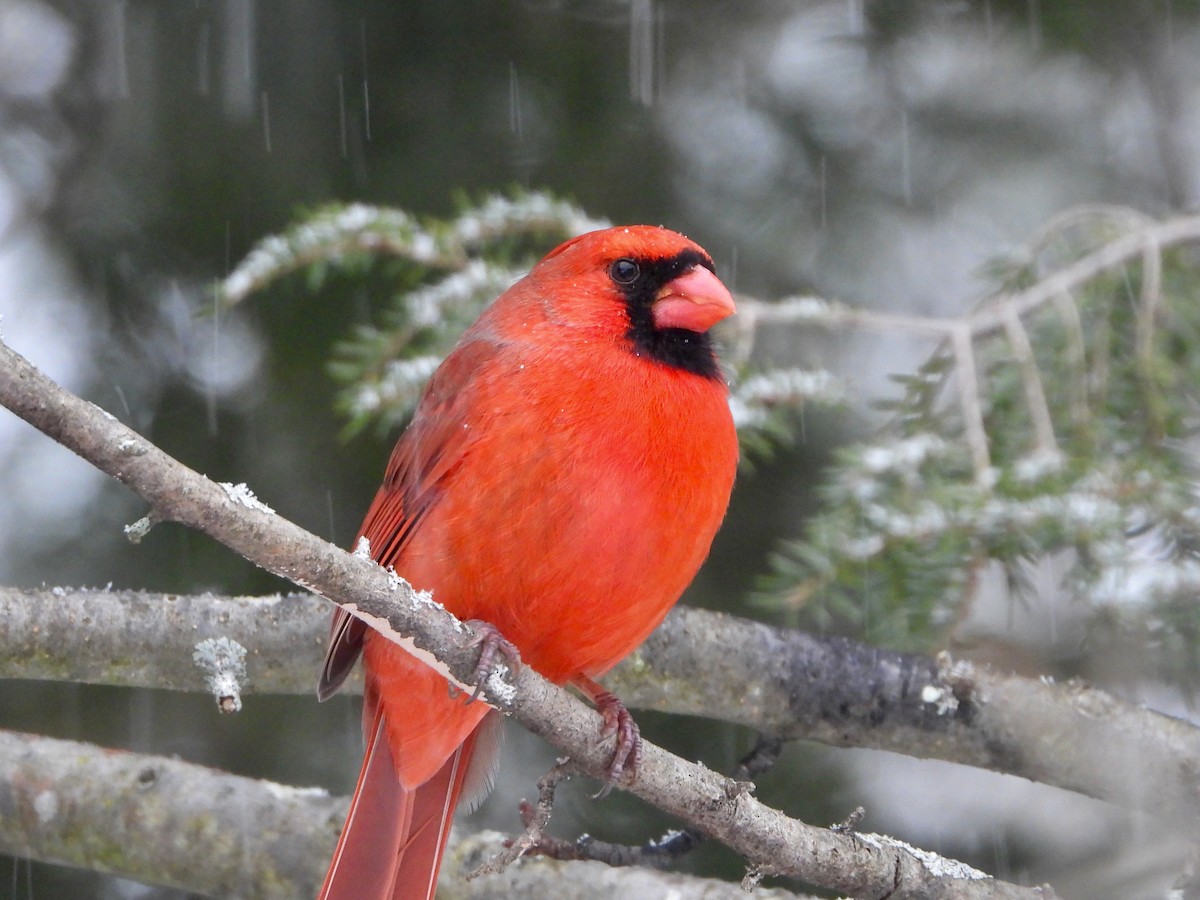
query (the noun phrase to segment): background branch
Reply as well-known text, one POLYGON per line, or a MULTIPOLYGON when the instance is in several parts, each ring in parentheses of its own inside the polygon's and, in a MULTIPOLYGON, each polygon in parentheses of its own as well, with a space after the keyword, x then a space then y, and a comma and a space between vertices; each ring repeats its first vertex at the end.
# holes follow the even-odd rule
POLYGON ((447 850, 447 860, 439 885, 439 898, 446 900, 494 900, 498 897, 518 897, 524 900, 609 900, 614 897, 697 897, 709 900, 817 900, 809 894, 798 894, 779 888, 757 888, 750 896, 737 884, 643 867, 615 867, 599 862, 580 860, 566 862, 540 857, 522 858, 501 873, 469 879, 465 876, 504 849, 506 836, 494 831, 482 831, 462 837, 447 850))
MULTIPOLYGON (((203 672, 191 658, 198 642, 225 637, 247 648, 247 674, 241 692, 267 694, 315 694, 316 677, 328 637, 331 611, 328 600, 307 592, 257 597, 170 594, 132 590, 49 588, 30 590, 0 587, 0 678, 34 679, 190 691, 206 691, 203 672)), ((361 673, 356 667, 343 691, 362 692, 361 673)))
POLYGON ((291 898, 315 894, 345 814, 348 799, 330 797, 324 790, 296 788, 232 775, 170 758, 109 750, 82 743, 0 731, 0 852, 61 863, 216 896, 259 898, 291 898))
MULTIPOLYGON (((156 518, 181 522, 204 532, 258 565, 331 599, 390 638, 425 657, 462 685, 469 679, 475 663, 471 634, 440 607, 370 561, 352 556, 272 513, 245 492, 211 482, 170 457, 99 408, 61 389, 8 347, 0 344, 0 402, 30 423, 131 488, 153 506, 156 518)), ((898 844, 871 843, 792 820, 750 797, 745 787, 647 744, 636 781, 622 783, 626 790, 722 841, 763 872, 794 876, 812 884, 847 893, 895 897, 1029 897, 1049 894, 997 882, 971 870, 938 868, 898 844)), ((512 691, 488 689, 488 700, 571 757, 584 772, 601 773, 612 750, 595 740, 602 722, 598 714, 526 667, 513 674, 512 691)))
MULTIPOLYGON (((347 797, 331 797, 322 789, 298 788, 242 777, 166 757, 104 749, 92 745, 0 730, 0 853, 85 868, 213 896, 263 900, 314 896, 346 811, 347 797)), ((523 860, 502 873, 468 880, 467 875, 502 848, 503 836, 495 832, 481 832, 453 840, 438 894, 451 900, 503 896, 584 900, 624 896, 665 896, 672 890, 716 900, 745 896, 736 885, 675 873, 578 862, 568 865, 541 859, 523 860)), ((799 896, 783 889, 756 893, 765 900, 788 900, 799 896)))
MULTIPOLYGON (((1200 729, 1078 683, 1057 684, 998 673, 963 663, 949 665, 919 654, 902 654, 838 637, 821 637, 697 609, 677 608, 640 648, 606 678, 606 683, 632 707, 720 719, 788 739, 813 740, 833 746, 870 748, 959 763, 1016 775, 1166 817, 1188 820, 1200 819, 1200 729)), ((328 630, 328 602, 309 594, 265 598, 168 595, 131 591, 45 589, 30 591, 0 588, 0 677, 44 679, 205 691, 204 674, 191 660, 196 642, 225 637, 246 647, 248 676, 242 693, 310 693, 328 630)), ((362 690, 358 673, 352 689, 362 690)))
MULTIPOLYGON (((781 324, 802 323, 831 327, 871 330, 892 334, 912 334, 951 339, 957 329, 964 328, 972 340, 1003 330, 1012 316, 1021 317, 1072 292, 1103 273, 1128 264, 1135 259, 1144 259, 1155 272, 1161 267, 1161 253, 1167 249, 1200 241, 1200 216, 1181 216, 1160 222, 1139 215, 1123 233, 1024 290, 997 293, 961 318, 930 317, 856 308, 814 297, 797 297, 774 301, 738 296, 740 328, 754 330, 759 326, 776 327, 781 324)), ((1149 277, 1149 286, 1144 286, 1151 308, 1157 301, 1157 277, 1149 277)), ((1084 207, 1073 211, 1071 215, 1095 214, 1094 208, 1084 207)), ((1045 228, 1052 232, 1062 226, 1056 221, 1045 228)))

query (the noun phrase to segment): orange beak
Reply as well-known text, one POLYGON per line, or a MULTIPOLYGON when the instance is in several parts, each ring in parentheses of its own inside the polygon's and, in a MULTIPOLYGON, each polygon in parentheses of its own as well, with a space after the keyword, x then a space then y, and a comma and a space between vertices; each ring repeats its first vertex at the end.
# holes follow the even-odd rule
POLYGON ((736 312, 736 306, 730 293, 720 280, 707 268, 698 265, 663 286, 651 307, 651 314, 656 328, 678 328, 696 332, 704 332, 718 322, 736 312))

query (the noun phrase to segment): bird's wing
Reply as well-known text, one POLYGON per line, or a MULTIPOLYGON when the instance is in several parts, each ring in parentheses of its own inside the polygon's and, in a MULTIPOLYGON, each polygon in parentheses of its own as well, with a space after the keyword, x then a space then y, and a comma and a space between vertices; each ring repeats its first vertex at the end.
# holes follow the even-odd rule
MULTIPOLYGON (((472 397, 501 353, 504 341, 481 334, 460 344, 435 372, 411 422, 393 450, 383 482, 363 522, 359 535, 369 540, 371 557, 385 567, 396 564, 426 514, 438 501, 477 435, 470 417, 472 397)), ((339 608, 334 614, 330 638, 318 684, 318 696, 323 700, 334 694, 348 676, 360 654, 366 624, 339 608)))

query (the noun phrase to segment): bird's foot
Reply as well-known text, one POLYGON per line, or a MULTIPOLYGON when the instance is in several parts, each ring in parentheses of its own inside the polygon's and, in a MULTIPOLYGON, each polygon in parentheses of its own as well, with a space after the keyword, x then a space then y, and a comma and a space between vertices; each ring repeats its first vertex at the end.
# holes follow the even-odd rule
POLYGON ((635 776, 642 757, 642 741, 638 725, 624 704, 617 696, 585 676, 577 676, 572 682, 589 696, 604 720, 600 735, 601 739, 616 737, 614 752, 605 769, 605 784, 594 798, 599 799, 607 795, 627 771, 635 776))
POLYGON ((593 700, 605 720, 601 733, 602 739, 615 736, 616 744, 613 755, 605 769, 606 783, 596 795, 595 800, 605 797, 619 781, 626 770, 635 776, 642 757, 642 741, 638 725, 621 700, 612 693, 604 691, 593 700))
POLYGON ((478 699, 481 695, 486 683, 496 669, 500 656, 507 658, 511 667, 516 670, 521 664, 520 655, 516 646, 506 639, 497 627, 483 620, 470 620, 466 622, 477 635, 470 646, 480 646, 479 658, 475 667, 472 681, 474 689, 464 702, 468 704, 478 699))

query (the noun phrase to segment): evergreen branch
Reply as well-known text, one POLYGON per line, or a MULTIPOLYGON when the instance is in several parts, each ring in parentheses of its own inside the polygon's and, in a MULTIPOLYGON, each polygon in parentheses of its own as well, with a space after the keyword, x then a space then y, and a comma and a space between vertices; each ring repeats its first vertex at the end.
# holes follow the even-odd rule
MULTIPOLYGON (((805 610, 821 628, 844 622, 870 626, 871 639, 916 646, 961 619, 980 565, 994 560, 1011 573, 1023 562, 1071 551, 1066 588, 1085 601, 1097 622, 1129 621, 1108 608, 1130 601, 1155 613, 1146 618, 1153 646, 1171 649, 1180 678, 1200 677, 1200 654, 1183 635, 1200 632, 1200 608, 1187 620, 1183 600, 1194 585, 1190 555, 1200 548, 1200 521, 1186 447, 1196 422, 1200 321, 1194 301, 1195 256, 1180 249, 1200 242, 1200 216, 1158 223, 1134 212, 1105 209, 1069 213, 1037 237, 1025 268, 1007 278, 1006 287, 959 319, 915 317, 850 309, 835 302, 796 297, 774 307, 744 298, 739 306, 756 325, 794 323, 925 335, 939 341, 929 361, 917 375, 899 377, 905 396, 886 404, 895 414, 881 446, 927 434, 951 450, 907 472, 875 472, 867 462, 882 451, 876 445, 841 452, 824 493, 826 504, 808 525, 806 540, 787 544, 775 558, 769 597, 805 610), (1146 522, 1160 527, 1168 552, 1156 556, 1127 537, 1146 522), (950 385, 957 403, 942 402, 937 393, 950 385)), ((742 353, 753 354, 752 342, 743 340, 742 353)))
POLYGON ((1087 368, 1085 331, 1078 305, 1071 294, 1063 293, 1056 296, 1052 302, 1063 324, 1066 337, 1066 358, 1069 374, 1069 418, 1075 429, 1085 432, 1089 430, 1092 416, 1089 408, 1087 386, 1087 368))
MULTIPOLYGON (((965 320, 970 338, 975 340, 1005 328, 1005 320, 1014 314, 1022 317, 1062 295, 1070 293, 1103 273, 1122 267, 1139 258, 1159 259, 1163 249, 1200 242, 1200 216, 1188 216, 1160 223, 1139 219, 1140 227, 1115 239, 1064 268, 1043 278, 1026 290, 1014 293, 1001 293, 987 300, 961 320, 888 313, 852 308, 833 301, 809 297, 786 298, 779 301, 766 301, 749 297, 738 297, 739 316, 748 316, 754 325, 800 323, 835 328, 858 328, 894 333, 908 333, 950 339, 965 320)), ((1156 282, 1150 279, 1143 294, 1152 312, 1156 309, 1158 290, 1149 290, 1156 282)))
POLYGON ((952 330, 951 341, 955 362, 955 373, 958 379, 958 391, 961 413, 976 479, 981 484, 987 484, 991 463, 980 398, 980 391, 973 343, 969 325, 963 324, 952 330))
POLYGON ((351 254, 379 253, 404 258, 427 268, 454 269, 464 264, 460 247, 453 242, 440 240, 401 210, 357 204, 347 206, 335 205, 324 207, 281 235, 272 235, 260 241, 219 285, 220 298, 228 306, 235 305, 282 277, 321 262, 339 261, 351 254))

